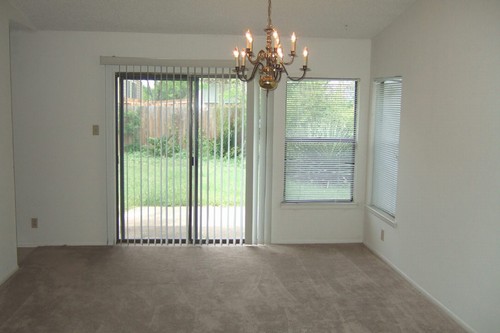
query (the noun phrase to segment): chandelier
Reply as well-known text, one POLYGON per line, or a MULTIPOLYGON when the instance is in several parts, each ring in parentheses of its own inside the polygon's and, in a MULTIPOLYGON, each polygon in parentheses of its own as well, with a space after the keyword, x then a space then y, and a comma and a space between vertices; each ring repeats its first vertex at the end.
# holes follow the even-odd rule
POLYGON ((306 46, 303 51, 303 66, 299 69, 304 73, 299 77, 291 77, 288 72, 286 67, 292 64, 296 56, 296 43, 297 39, 294 32, 291 37, 291 50, 288 59, 285 59, 278 32, 272 24, 271 15, 271 0, 268 0, 268 24, 264 30, 266 34, 266 45, 265 50, 261 50, 256 53, 253 50, 253 38, 249 30, 246 33, 246 47, 240 50, 236 47, 233 52, 235 60, 235 71, 239 79, 245 82, 253 80, 258 70, 260 75, 259 83, 260 87, 268 91, 276 89, 283 73, 291 80, 298 81, 304 78, 307 71, 309 71, 308 64, 308 50, 306 46), (250 65, 251 70, 246 67, 247 60, 250 65))

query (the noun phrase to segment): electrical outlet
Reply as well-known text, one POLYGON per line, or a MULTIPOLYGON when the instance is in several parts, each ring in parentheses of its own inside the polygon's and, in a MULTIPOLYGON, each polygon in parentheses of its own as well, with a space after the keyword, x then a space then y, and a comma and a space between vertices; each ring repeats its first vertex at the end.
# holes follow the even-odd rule
POLYGON ((384 241, 385 236, 385 232, 384 229, 381 229, 380 237, 381 241, 384 241))
POLYGON ((98 136, 99 134, 99 125, 93 125, 92 128, 92 133, 94 136, 98 136))
POLYGON ((32 218, 31 221, 31 228, 38 228, 38 218, 32 218))

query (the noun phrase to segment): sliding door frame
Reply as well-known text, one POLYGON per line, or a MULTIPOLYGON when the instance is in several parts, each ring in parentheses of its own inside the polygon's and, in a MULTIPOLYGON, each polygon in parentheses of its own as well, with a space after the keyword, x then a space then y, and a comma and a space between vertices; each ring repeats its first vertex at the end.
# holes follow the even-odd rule
MULTIPOLYGON (((160 66, 172 67, 187 66, 181 61, 174 61, 150 59, 151 65, 145 59, 106 57, 101 57, 101 64, 106 66, 105 85, 106 105, 105 109, 106 137, 106 180, 107 244, 116 244, 120 233, 118 220, 120 213, 117 200, 122 200, 118 194, 118 178, 120 174, 118 167, 118 149, 123 150, 123 142, 118 146, 117 135, 123 128, 118 128, 119 124, 123 124, 123 119, 119 122, 117 117, 120 113, 116 101, 119 91, 123 92, 123 89, 118 90, 116 86, 117 76, 128 66, 160 66)), ((247 84, 246 127, 246 164, 245 215, 245 244, 252 244, 253 202, 253 177, 254 145, 254 88, 253 84, 247 84)), ((204 239, 198 240, 198 227, 193 228, 192 219, 198 219, 198 209, 190 209, 189 230, 188 240, 192 239, 197 243, 206 243, 204 239)), ((231 68, 231 62, 223 61, 184 61, 192 67, 194 63, 200 66, 223 68, 231 68)), ((189 149, 196 154, 191 162, 195 164, 189 171, 195 173, 194 177, 198 180, 198 149, 197 137, 189 143, 196 145, 189 149)), ((198 108, 197 99, 194 103, 190 103, 190 135, 198 136, 198 131, 193 131, 191 126, 198 126, 199 118, 191 116, 197 113, 192 108, 198 108)), ((193 196, 193 187, 190 183, 189 205, 196 208, 198 204, 197 194, 193 196)), ((179 74, 157 73, 152 73, 157 80, 159 76, 166 78, 170 76, 178 78, 179 74)), ((205 76, 192 74, 192 81, 197 82, 199 77, 205 76)), ((190 94, 193 98, 198 99, 197 94, 190 94)), ((195 181, 195 191, 198 190, 198 185, 195 181)), ((159 244, 161 238, 154 241, 159 244)), ((193 84, 189 84, 190 90, 193 84)), ((194 178, 190 176, 190 182, 194 178)), ((120 204, 123 208, 123 200, 120 204)))

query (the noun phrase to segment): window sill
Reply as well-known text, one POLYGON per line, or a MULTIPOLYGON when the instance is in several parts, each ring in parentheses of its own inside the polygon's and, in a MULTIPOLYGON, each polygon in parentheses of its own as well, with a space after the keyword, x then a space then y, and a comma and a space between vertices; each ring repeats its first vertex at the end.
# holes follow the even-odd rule
POLYGON ((371 213, 376 216, 389 225, 394 228, 398 227, 394 217, 391 216, 384 212, 383 212, 372 206, 367 205, 366 208, 368 209, 369 213, 371 213))
POLYGON ((354 209, 359 207, 359 204, 355 203, 346 203, 324 202, 307 202, 295 203, 287 202, 283 202, 279 205, 281 209, 290 209, 311 210, 334 209, 354 209))

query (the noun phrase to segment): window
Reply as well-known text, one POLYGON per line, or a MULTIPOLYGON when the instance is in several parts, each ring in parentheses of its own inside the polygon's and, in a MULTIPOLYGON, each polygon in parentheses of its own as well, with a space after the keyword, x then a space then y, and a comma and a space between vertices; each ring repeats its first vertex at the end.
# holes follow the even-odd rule
POLYGON ((377 80, 374 82, 375 96, 375 113, 374 136, 373 166, 372 185, 372 194, 371 205, 395 218, 396 204, 398 163, 399 145, 400 121, 402 83, 401 78, 390 78, 392 79, 377 80))
POLYGON ((352 202, 354 189, 354 171, 356 136, 357 90, 357 80, 306 79, 299 82, 287 81, 285 150, 284 197, 284 202, 352 202))

